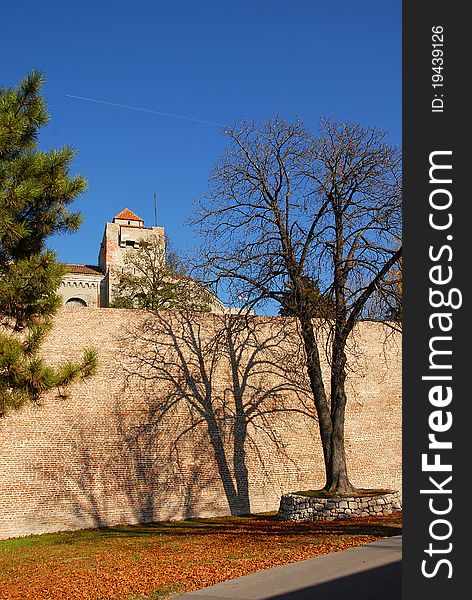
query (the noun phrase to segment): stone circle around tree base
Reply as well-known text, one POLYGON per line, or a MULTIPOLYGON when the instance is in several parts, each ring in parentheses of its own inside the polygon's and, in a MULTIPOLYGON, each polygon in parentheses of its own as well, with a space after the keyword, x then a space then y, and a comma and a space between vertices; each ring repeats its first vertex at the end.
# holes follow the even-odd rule
POLYGON ((307 496, 298 493, 289 493, 282 495, 277 518, 282 521, 304 521, 344 519, 361 516, 373 516, 388 515, 400 510, 402 505, 399 491, 390 491, 386 493, 354 497, 333 497, 327 498, 307 496))

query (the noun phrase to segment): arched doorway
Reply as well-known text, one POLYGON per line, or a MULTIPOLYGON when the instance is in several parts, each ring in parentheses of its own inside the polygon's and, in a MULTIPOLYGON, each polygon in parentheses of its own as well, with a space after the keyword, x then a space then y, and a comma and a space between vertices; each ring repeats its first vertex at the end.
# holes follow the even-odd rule
POLYGON ((65 306, 70 307, 87 307, 87 304, 83 299, 79 298, 71 298, 66 301, 65 306))

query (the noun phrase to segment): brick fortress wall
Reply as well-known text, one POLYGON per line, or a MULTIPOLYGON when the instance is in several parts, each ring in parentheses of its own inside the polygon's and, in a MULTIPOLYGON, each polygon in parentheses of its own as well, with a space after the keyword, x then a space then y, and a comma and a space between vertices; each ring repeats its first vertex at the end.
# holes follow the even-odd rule
MULTIPOLYGON (((217 346, 205 344, 218 332, 222 317, 204 314, 194 317, 191 336, 178 315, 164 314, 165 321, 171 320, 172 334, 163 332, 164 324, 145 326, 148 315, 141 311, 63 308, 44 347, 44 354, 52 364, 77 359, 86 346, 98 349, 100 365, 96 377, 74 386, 68 398, 48 397, 42 407, 32 407, 0 419, 0 538, 63 530, 197 516, 229 515, 228 488, 224 488, 208 433, 208 421, 184 399, 178 402, 177 388, 209 393, 215 424, 222 431, 229 472, 234 482, 233 439, 228 428, 234 414, 234 376, 229 359, 211 354, 217 346), (155 346, 139 338, 145 328, 149 339, 159 339, 159 352, 168 351, 178 370, 152 379, 135 378, 134 372, 146 373, 138 359, 145 351, 150 364, 159 357, 155 346), (181 357, 187 368, 184 378, 175 353, 176 342, 185 347, 181 357), (204 357, 204 378, 192 349, 199 347, 204 357)), ((292 368, 299 358, 286 333, 293 331, 293 320, 257 317, 258 340, 269 340, 255 356, 242 400, 251 418, 243 448, 237 449, 236 465, 245 464, 251 512, 277 510, 282 493, 320 487, 324 484, 321 449, 316 423, 308 414, 311 405, 301 376, 294 390, 283 384, 283 367, 292 368)), ((350 345, 350 370, 347 386, 349 396, 346 425, 346 447, 351 481, 358 487, 401 489, 401 337, 376 322, 361 322, 350 345)), ((247 362, 249 354, 240 363, 241 370, 247 362)))

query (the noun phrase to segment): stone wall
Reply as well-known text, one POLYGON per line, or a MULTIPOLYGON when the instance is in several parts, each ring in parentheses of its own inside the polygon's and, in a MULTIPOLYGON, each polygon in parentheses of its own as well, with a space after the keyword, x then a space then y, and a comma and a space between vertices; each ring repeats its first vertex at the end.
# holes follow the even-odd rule
POLYGON ((400 491, 376 495, 367 495, 360 497, 326 498, 311 497, 301 494, 284 494, 281 499, 278 514, 278 518, 283 521, 304 521, 345 519, 358 516, 369 516, 388 515, 401 509, 400 491))
MULTIPOLYGON (((227 515, 245 507, 254 512, 277 510, 282 494, 295 490, 319 488, 324 484, 322 453, 309 395, 306 390, 298 349, 293 341, 294 322, 290 319, 256 317, 257 336, 245 339, 243 329, 235 342, 219 333, 223 317, 201 314, 184 323, 181 316, 163 313, 164 322, 150 324, 146 312, 90 308, 61 310, 43 353, 52 364, 77 359, 87 346, 98 349, 100 365, 96 377, 75 385, 68 398, 47 397, 41 407, 30 407, 0 420, 0 537, 184 517, 227 515), (245 427, 231 428, 237 413, 247 415, 245 427), (284 378, 284 369, 295 369, 297 375, 289 385, 284 378), (161 368, 171 364, 166 374, 161 368), (255 351, 255 340, 262 345, 255 351)), ((346 450, 351 481, 358 487, 401 489, 401 338, 378 323, 361 322, 350 344, 350 369, 347 385, 349 398, 346 425, 346 450)))

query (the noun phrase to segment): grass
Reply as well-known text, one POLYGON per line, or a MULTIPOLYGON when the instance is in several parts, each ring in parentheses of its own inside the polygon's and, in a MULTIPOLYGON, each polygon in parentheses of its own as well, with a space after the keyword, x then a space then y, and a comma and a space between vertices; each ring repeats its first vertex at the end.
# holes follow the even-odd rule
POLYGON ((359 488, 353 492, 344 496, 331 492, 322 489, 316 490, 309 490, 293 492, 293 494, 302 496, 319 498, 323 499, 327 499, 347 497, 351 497, 355 498, 364 497, 378 496, 391 493, 395 490, 385 489, 365 489, 359 488))
POLYGON ((342 521, 318 521, 310 523, 278 522, 274 513, 239 518, 233 517, 166 522, 59 533, 0 541, 0 596, 2 600, 68 600, 75 598, 82 600, 161 600, 173 594, 201 588, 229 579, 267 568, 363 544, 401 532, 401 512, 389 516, 354 518, 342 521))
POLYGON ((182 592, 182 584, 177 583, 173 585, 165 585, 157 589, 152 591, 149 595, 145 594, 132 594, 127 596, 127 600, 162 600, 169 597, 170 595, 182 592))

